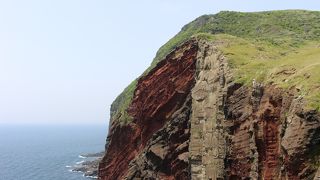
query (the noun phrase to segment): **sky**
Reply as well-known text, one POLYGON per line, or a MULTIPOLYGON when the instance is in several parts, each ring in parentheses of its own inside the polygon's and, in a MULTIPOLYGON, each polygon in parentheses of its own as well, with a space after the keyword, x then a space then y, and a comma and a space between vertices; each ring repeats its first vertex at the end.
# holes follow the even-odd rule
POLYGON ((316 0, 202 0, 113 0, 0 0, 0 124, 107 124, 109 120, 109 109, 112 102, 123 89, 149 66, 159 47, 180 31, 181 27, 202 14, 213 14, 223 10, 244 11, 244 12, 287 9, 297 9, 320 10, 320 1, 316 0))

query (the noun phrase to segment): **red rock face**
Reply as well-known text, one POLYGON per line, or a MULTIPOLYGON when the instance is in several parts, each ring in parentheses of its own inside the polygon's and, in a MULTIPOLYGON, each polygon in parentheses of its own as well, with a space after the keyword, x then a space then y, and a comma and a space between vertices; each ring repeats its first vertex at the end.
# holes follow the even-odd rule
POLYGON ((281 94, 279 90, 270 88, 272 89, 266 89, 265 94, 262 98, 261 101, 258 114, 258 127, 262 132, 262 138, 257 132, 256 137, 256 144, 258 149, 259 157, 259 172, 260 176, 267 180, 270 179, 275 179, 280 173, 280 168, 281 164, 280 159, 280 127, 281 123, 280 121, 280 117, 282 106, 282 97, 279 95, 281 94))
POLYGON ((169 55, 166 60, 160 62, 155 69, 154 69, 146 76, 139 80, 132 104, 129 109, 129 113, 134 117, 136 123, 140 125, 142 128, 141 140, 143 145, 145 144, 152 134, 161 128, 169 117, 180 107, 184 101, 180 101, 185 99, 194 84, 195 62, 197 51, 197 46, 191 42, 186 44, 179 50, 174 53, 169 55))
POLYGON ((194 84, 195 64, 198 47, 195 42, 189 41, 167 56, 165 60, 161 61, 154 69, 145 76, 139 79, 132 103, 130 106, 128 111, 131 116, 134 117, 134 121, 128 125, 124 126, 116 126, 110 129, 111 135, 108 150, 99 167, 99 178, 105 180, 114 179, 121 179, 127 172, 129 163, 133 160, 144 147, 153 134, 163 127, 166 122, 170 119, 171 115, 181 107, 194 84))
POLYGON ((116 126, 116 128, 110 130, 113 132, 110 144, 109 145, 107 153, 102 162, 100 162, 99 169, 99 177, 102 179, 116 179, 121 177, 125 171, 129 163, 138 153, 139 149, 139 145, 138 140, 140 136, 140 129, 136 124, 132 124, 125 126, 116 126))
POLYGON ((230 163, 227 165, 231 174, 229 174, 230 179, 236 179, 253 176, 252 173, 257 172, 259 177, 263 177, 265 179, 278 179, 280 174, 280 169, 281 165, 280 156, 281 149, 280 148, 281 112, 289 110, 285 103, 292 100, 288 98, 283 99, 281 90, 271 87, 264 89, 260 89, 254 90, 251 96, 248 88, 242 87, 238 87, 238 88, 229 93, 227 100, 228 107, 227 116, 227 121, 234 120, 234 125, 230 127, 233 137, 230 144, 231 150, 228 158, 230 163))
POLYGON ((238 86, 230 86, 226 100, 226 121, 233 122, 229 128, 231 137, 229 146, 230 150, 226 160, 226 173, 228 179, 239 179, 256 177, 268 180, 277 179, 312 179, 316 170, 315 168, 309 165, 310 161, 310 154, 316 155, 312 150, 319 146, 319 121, 317 113, 305 112, 301 109, 297 107, 302 105, 297 99, 293 102, 293 95, 273 86, 254 89, 252 93, 248 87, 238 86), (293 121, 288 124, 287 119, 293 121))
POLYGON ((189 155, 188 151, 190 135, 190 124, 189 119, 191 111, 191 98, 189 94, 183 106, 177 111, 174 114, 171 118, 171 120, 166 123, 164 127, 154 134, 140 154, 129 164, 129 169, 125 179, 160 179, 171 180, 175 179, 179 180, 190 179, 189 162, 189 155))

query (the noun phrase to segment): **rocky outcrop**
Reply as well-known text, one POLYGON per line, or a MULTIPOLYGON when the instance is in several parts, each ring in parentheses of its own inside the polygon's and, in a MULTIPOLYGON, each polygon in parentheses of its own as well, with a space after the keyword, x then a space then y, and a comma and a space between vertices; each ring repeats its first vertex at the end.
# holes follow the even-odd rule
POLYGON ((70 171, 75 172, 79 172, 83 173, 83 176, 96 179, 97 177, 98 179, 98 167, 101 160, 104 155, 105 152, 101 152, 97 153, 92 153, 79 155, 79 159, 80 158, 83 160, 78 162, 75 165, 71 166, 65 166, 71 169, 70 170, 70 171))
POLYGON ((99 163, 101 160, 101 158, 99 158, 92 160, 83 162, 72 167, 72 172, 79 172, 83 173, 84 178, 85 177, 92 178, 96 179, 98 176, 98 169, 99 163))
POLYGON ((123 125, 115 121, 109 131, 106 155, 100 163, 99 170, 99 178, 104 180, 115 179, 263 179, 311 179, 315 177, 319 166, 320 128, 320 116, 318 112, 311 110, 305 110, 305 100, 293 89, 283 89, 271 84, 262 84, 253 80, 252 84, 242 84, 234 81, 227 59, 219 49, 219 44, 202 40, 194 39, 183 44, 170 54, 145 76, 140 78, 128 111, 134 120, 130 123, 123 125))
POLYGON ((189 150, 190 152, 190 162, 192 179, 223 179, 224 175, 224 167, 225 169, 224 161, 226 154, 226 139, 222 121, 224 120, 223 111, 223 107, 225 87, 228 70, 227 63, 224 57, 214 44, 209 44, 204 41, 201 41, 197 60, 197 70, 196 83, 192 91, 192 114, 190 119, 191 123, 191 134, 189 150))

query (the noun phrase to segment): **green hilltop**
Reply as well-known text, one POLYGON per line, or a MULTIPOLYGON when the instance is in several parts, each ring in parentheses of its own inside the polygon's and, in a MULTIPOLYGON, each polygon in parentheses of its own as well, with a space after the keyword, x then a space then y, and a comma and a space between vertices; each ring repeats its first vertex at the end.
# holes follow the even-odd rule
MULTIPOLYGON (((320 12, 316 11, 294 10, 285 10, 281 11, 249 12, 251 13, 225 11, 212 15, 205 15, 200 17, 183 27, 181 31, 160 48, 150 66, 143 74, 144 75, 176 47, 192 38, 199 38, 221 43, 220 49, 228 59, 229 65, 233 70, 234 76, 234 80, 247 85, 255 79, 263 83, 272 83, 284 88, 290 88, 295 87, 299 89, 299 93, 309 102, 307 108, 320 110, 320 12)), ((135 79, 116 99, 111 106, 111 120, 118 120, 122 123, 130 122, 131 118, 126 111, 131 101, 137 82, 135 79)))

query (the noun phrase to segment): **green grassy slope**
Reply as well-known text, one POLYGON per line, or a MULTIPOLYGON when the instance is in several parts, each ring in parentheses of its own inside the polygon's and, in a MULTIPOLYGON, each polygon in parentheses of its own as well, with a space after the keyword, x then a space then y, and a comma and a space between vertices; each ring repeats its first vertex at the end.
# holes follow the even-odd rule
POLYGON ((306 108, 320 110, 320 45, 319 41, 313 40, 306 40, 297 46, 292 46, 285 44, 275 45, 269 42, 246 39, 228 35, 206 35, 209 36, 211 41, 218 41, 223 42, 220 48, 228 59, 229 65, 233 70, 235 81, 251 86, 253 79, 265 84, 274 84, 285 89, 291 88, 293 87, 299 90, 299 94, 309 102, 306 108))
MULTIPOLYGON (((283 11, 272 11, 248 13, 224 11, 214 15, 205 15, 198 18, 182 28, 180 32, 159 49, 150 67, 143 73, 145 74, 152 68, 177 46, 193 37, 205 38, 214 41, 220 41, 224 44, 221 48, 228 58, 231 66, 234 70, 236 81, 246 84, 255 79, 262 82, 268 83, 272 82, 286 88, 296 86, 301 90, 301 94, 308 100, 311 108, 319 109, 319 102, 320 96, 319 92, 320 72, 320 67, 319 63, 320 55, 319 45, 320 39, 320 12, 316 11, 292 10, 285 10, 283 11)), ((112 119, 117 119, 121 122, 130 122, 131 119, 126 112, 126 110, 131 101, 136 84, 134 80, 116 99, 112 105, 111 110, 111 115, 112 119)))

